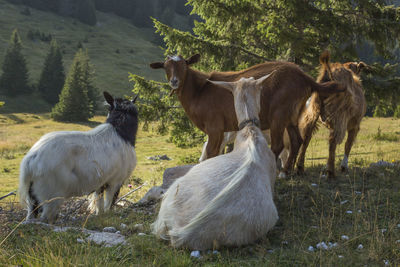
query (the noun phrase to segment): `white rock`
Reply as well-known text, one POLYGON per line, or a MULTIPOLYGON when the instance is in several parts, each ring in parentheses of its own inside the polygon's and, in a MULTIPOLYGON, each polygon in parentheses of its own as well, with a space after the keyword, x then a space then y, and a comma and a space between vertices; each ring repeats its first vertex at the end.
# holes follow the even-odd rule
POLYGON ((114 232, 117 234, 121 234, 121 232, 119 231, 114 232))
POLYGON ((381 233, 383 233, 387 232, 387 229, 381 229, 381 233))
POLYGON ((317 185, 318 184, 312 183, 311 182, 311 186, 316 187, 317 185))
POLYGON ((400 224, 397 224, 397 227, 400 228, 400 224))
POLYGON ((325 242, 321 242, 317 244, 316 247, 316 248, 321 249, 328 250, 328 247, 326 243, 325 242))
POLYGON ((349 240, 349 237, 346 235, 342 235, 341 238, 341 240, 349 240))
POLYGON ((360 195, 363 193, 359 191, 354 191, 355 194, 360 195))
POLYGON ((344 200, 339 203, 342 205, 343 205, 347 203, 348 202, 350 202, 348 200, 344 200))
POLYGON ((165 189, 164 189, 159 186, 154 186, 147 192, 143 198, 138 201, 138 203, 142 204, 146 203, 150 201, 156 201, 160 200, 163 196, 165 189))
POLYGON ((400 240, 396 240, 395 243, 400 243, 400 240))
POLYGON ((284 245, 288 245, 288 241, 282 241, 281 243, 284 245))
POLYGON ((127 227, 127 225, 123 223, 122 222, 120 226, 122 230, 123 229, 126 229, 127 227))
POLYGON ((146 234, 144 233, 138 233, 138 236, 146 236, 146 234))
POLYGON ((361 244, 359 244, 357 248, 358 249, 360 250, 363 249, 363 245, 361 244))
POLYGON ((135 224, 133 228, 135 229, 133 230, 139 231, 143 231, 144 229, 144 228, 143 224, 135 224))
POLYGON ((389 265, 390 263, 390 261, 388 260, 383 260, 384 264, 385 265, 389 265))
POLYGON ((84 243, 84 240, 80 238, 77 238, 77 242, 80 243, 84 243))
POLYGON ((272 249, 267 250, 268 253, 273 253, 275 251, 272 249))
POLYGON ((278 176, 278 178, 283 179, 287 178, 286 177, 286 174, 284 172, 280 172, 278 176))
POLYGON ((212 254, 213 253, 215 255, 219 254, 219 251, 217 250, 213 250, 212 254))
POLYGON ((106 247, 110 247, 121 244, 126 244, 125 237, 121 235, 115 233, 101 232, 92 232, 88 238, 87 239, 87 240, 92 241, 97 244, 102 244, 106 247))
POLYGON ((308 249, 308 251, 312 252, 316 251, 315 250, 313 246, 309 246, 308 249))
POLYGON ((190 255, 191 257, 200 258, 201 256, 200 251, 192 251, 190 255))
POLYGON ((338 258, 344 258, 344 256, 342 255, 338 255, 338 258))
POLYGON ((323 175, 322 173, 321 178, 326 178, 328 176, 324 174, 323 175))
POLYGON ((346 211, 347 214, 351 214, 354 213, 350 210, 346 211))
POLYGON ((360 209, 356 212, 361 213, 362 211, 360 209))
POLYGON ((333 248, 337 247, 338 245, 339 244, 335 242, 335 243, 328 242, 330 243, 328 244, 330 249, 333 248))
POLYGON ((103 232, 113 233, 117 232, 117 229, 114 227, 105 227, 104 229, 103 227, 103 232))

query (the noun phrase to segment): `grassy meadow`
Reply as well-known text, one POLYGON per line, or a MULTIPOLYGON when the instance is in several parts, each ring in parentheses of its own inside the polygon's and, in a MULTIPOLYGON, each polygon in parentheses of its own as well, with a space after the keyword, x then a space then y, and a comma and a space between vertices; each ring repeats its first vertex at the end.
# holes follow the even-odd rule
MULTIPOLYGON (((339 146, 337 152, 337 182, 328 182, 321 175, 328 154, 327 131, 323 126, 313 139, 308 151, 306 162, 306 176, 293 176, 284 180, 277 180, 275 188, 275 200, 280 218, 273 230, 256 244, 239 248, 222 248, 218 254, 204 253, 200 259, 191 258, 188 250, 174 249, 167 243, 157 239, 150 234, 150 224, 155 220, 156 212, 135 210, 130 207, 118 207, 103 216, 89 216, 83 221, 76 221, 74 225, 100 231, 104 226, 114 226, 127 237, 128 245, 108 248, 91 243, 78 243, 76 238, 82 238, 82 233, 74 231, 55 233, 40 225, 18 225, 25 214, 19 206, 17 197, 11 196, 0 201, 0 266, 16 265, 29 266, 198 266, 303 266, 307 265, 336 266, 383 266, 385 262, 393 266, 400 265, 400 197, 400 166, 384 167, 369 167, 370 163, 380 160, 391 162, 400 160, 400 120, 388 118, 364 118, 360 133, 352 151, 349 162, 350 169, 348 173, 339 173, 339 162, 343 154, 344 144, 339 146), (337 243, 337 247, 327 250, 315 249, 318 242, 337 243), (139 236, 132 226, 143 223, 146 236, 139 236), (127 224, 127 228, 121 230, 121 223, 127 224), (342 235, 348 236, 349 240, 341 240, 342 235), (309 246, 313 246, 315 251, 309 251, 309 246), (361 243, 363 248, 357 249, 361 243)), ((60 130, 87 130, 104 121, 106 117, 96 117, 86 124, 68 124, 51 121, 47 114, 14 113, 0 116, 0 196, 17 189, 20 160, 29 149, 44 133, 60 130)), ((201 147, 181 149, 168 142, 168 136, 160 136, 153 131, 146 132, 139 130, 136 148, 138 164, 129 182, 135 186, 147 182, 146 186, 129 197, 133 201, 139 200, 149 188, 162 183, 162 175, 165 168, 181 165, 196 161, 200 154, 201 147), (167 154, 171 161, 152 161, 146 157, 167 154)), ((129 188, 124 185, 122 193, 128 192, 129 188)))
MULTIPOLYGON (((122 96, 131 90, 132 86, 128 78, 129 72, 154 80, 164 80, 164 72, 151 70, 148 64, 154 61, 158 61, 164 58, 163 53, 159 46, 149 41, 155 38, 153 28, 137 28, 128 20, 109 13, 96 12, 98 22, 94 27, 82 23, 73 18, 60 16, 55 14, 30 8, 31 15, 27 16, 20 13, 27 7, 23 5, 14 5, 4 0, 0 0, 0 59, 1 65, 8 46, 12 31, 17 28, 23 44, 22 52, 26 59, 31 84, 37 84, 43 67, 44 61, 50 46, 49 42, 28 39, 27 34, 29 30, 35 31, 37 30, 46 35, 50 34, 55 38, 62 49, 63 53, 64 68, 67 73, 74 56, 78 49, 78 41, 88 51, 94 71, 94 84, 102 91, 106 90, 122 96)), ((6 105, 1 112, 26 112, 26 110, 14 110, 9 108, 15 105, 6 105)), ((45 105, 39 105, 42 111, 48 111, 49 107, 45 105)), ((4 101, 9 102, 14 100, 0 97, 4 101)))

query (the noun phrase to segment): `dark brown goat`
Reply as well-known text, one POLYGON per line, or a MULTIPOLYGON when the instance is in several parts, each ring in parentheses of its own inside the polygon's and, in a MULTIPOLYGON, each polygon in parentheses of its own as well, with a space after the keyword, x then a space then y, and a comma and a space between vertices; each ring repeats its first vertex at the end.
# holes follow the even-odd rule
POLYGON ((317 92, 321 95, 326 96, 338 92, 343 91, 337 83, 332 82, 321 84, 316 83, 313 79, 302 71, 297 65, 287 62, 269 62, 256 65, 242 71, 230 72, 218 72, 206 73, 195 70, 189 66, 198 61, 201 56, 197 54, 186 60, 181 56, 168 57, 165 62, 158 62, 150 64, 153 69, 164 68, 170 85, 180 101, 187 115, 196 126, 208 135, 208 143, 206 148, 207 158, 215 157, 219 154, 221 143, 224 137, 224 132, 238 131, 239 129, 234 107, 233 96, 224 89, 207 81, 236 81, 243 77, 247 78, 252 77, 256 79, 275 71, 264 83, 264 88, 261 95, 261 104, 260 121, 255 123, 259 123, 261 129, 270 129, 271 135, 271 148, 277 158, 283 148, 283 131, 287 129, 291 143, 291 151, 283 172, 291 170, 302 141, 297 125, 303 107, 312 92, 317 92))
POLYGON ((329 155, 327 167, 328 178, 335 177, 334 167, 336 146, 342 142, 345 136, 347 129, 348 135, 345 146, 345 153, 341 165, 342 172, 348 168, 348 159, 352 146, 359 131, 361 121, 366 111, 366 102, 359 76, 362 69, 367 66, 364 62, 332 63, 329 62, 330 57, 329 52, 325 51, 320 57, 321 68, 320 69, 320 74, 317 80, 319 82, 335 81, 346 87, 346 91, 328 96, 322 96, 316 93, 313 94, 309 105, 303 114, 299 122, 299 127, 304 139, 304 142, 301 147, 297 165, 300 173, 304 170, 304 166, 305 154, 313 133, 317 128, 317 121, 320 116, 322 123, 330 130, 329 141, 329 155))

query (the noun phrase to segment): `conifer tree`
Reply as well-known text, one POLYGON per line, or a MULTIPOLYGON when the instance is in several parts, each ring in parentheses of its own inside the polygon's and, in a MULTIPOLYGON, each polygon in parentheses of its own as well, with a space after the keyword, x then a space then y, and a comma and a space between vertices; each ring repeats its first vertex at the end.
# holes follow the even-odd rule
MULTIPOLYGON (((262 62, 274 60, 286 60, 298 64, 307 72, 315 72, 321 52, 327 48, 331 53, 333 62, 360 61, 360 45, 369 43, 373 50, 370 54, 375 54, 382 58, 400 59, 395 50, 400 36, 400 8, 391 5, 394 1, 332 0, 303 1, 299 0, 278 0, 274 1, 254 0, 233 1, 229 0, 188 0, 188 4, 193 7, 192 14, 200 16, 201 20, 196 22, 192 31, 183 31, 175 29, 153 18, 156 30, 164 39, 166 46, 165 55, 179 54, 187 58, 196 53, 201 53, 201 60, 194 68, 206 71, 216 70, 220 71, 239 70, 262 62)), ((137 76, 132 75, 131 79, 135 82, 134 92, 140 94, 143 101, 139 106, 146 105, 147 113, 159 114, 160 117, 142 115, 141 118, 146 122, 163 120, 165 116, 170 116, 168 112, 161 113, 157 111, 179 106, 179 102, 167 101, 160 90, 148 89, 155 85, 151 82, 140 82, 137 76), (146 90, 150 94, 143 94, 146 90)), ((386 70, 391 69, 386 67, 380 79, 374 79, 379 69, 372 73, 365 84, 366 92, 373 91, 382 84, 387 84, 392 92, 367 93, 367 100, 374 105, 380 97, 391 99, 398 94, 397 77, 388 77, 386 70)), ((174 131, 174 135, 185 136, 194 130, 181 127, 181 131, 174 131)), ((180 118, 171 118, 171 124, 177 123, 180 118)), ((376 62, 361 58, 369 64, 376 62)), ((398 70, 392 74, 399 76, 398 70)))
POLYGON ((50 45, 50 49, 45 59, 44 66, 40 78, 38 85, 38 89, 43 98, 50 104, 56 104, 59 100, 59 96, 63 87, 65 80, 65 76, 63 63, 61 50, 54 38, 50 45))
POLYGON ((92 69, 92 65, 90 63, 90 59, 87 51, 86 49, 84 53, 83 51, 82 59, 83 63, 82 68, 84 78, 83 78, 87 92, 89 103, 91 107, 90 111, 90 115, 93 116, 98 107, 98 103, 100 100, 100 95, 98 90, 99 89, 95 87, 93 83, 93 79, 94 73, 92 69))
POLYGON ((87 121, 92 115, 92 109, 88 95, 87 80, 85 73, 85 67, 86 63, 85 54, 81 48, 76 54, 66 79, 64 86, 60 95, 60 100, 53 109, 51 115, 54 120, 61 121, 87 121))
POLYGON ((30 92, 31 88, 28 84, 28 72, 25 58, 22 54, 22 43, 19 35, 17 29, 15 29, 12 34, 9 46, 6 53, 2 67, 3 72, 0 78, 0 91, 6 95, 10 96, 14 96, 30 92))

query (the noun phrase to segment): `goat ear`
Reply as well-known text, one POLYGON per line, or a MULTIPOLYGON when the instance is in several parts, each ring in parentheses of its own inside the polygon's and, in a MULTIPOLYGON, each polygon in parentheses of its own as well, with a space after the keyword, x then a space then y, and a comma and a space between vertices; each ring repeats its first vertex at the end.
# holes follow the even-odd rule
POLYGON ((130 102, 135 103, 138 97, 138 93, 132 100, 132 101, 130 102))
POLYGON ((212 84, 219 86, 228 90, 231 92, 233 92, 235 87, 235 82, 216 81, 212 81, 207 79, 207 81, 211 83, 212 84))
POLYGON ((276 70, 275 70, 270 73, 256 80, 256 86, 258 89, 262 89, 263 87, 262 85, 264 81, 270 77, 276 70))
POLYGON ((361 62, 358 63, 357 68, 357 74, 360 74, 361 72, 364 68, 368 68, 368 65, 365 63, 361 61, 361 62))
POLYGON ((105 92, 104 90, 103 95, 107 103, 112 107, 114 107, 114 100, 112 96, 106 91, 105 92))
POLYGON ((187 65, 191 65, 198 62, 200 58, 200 54, 196 54, 190 57, 190 58, 186 60, 187 65))
POLYGON ((164 68, 164 62, 153 62, 155 63, 151 63, 150 66, 151 68, 155 69, 164 68))

